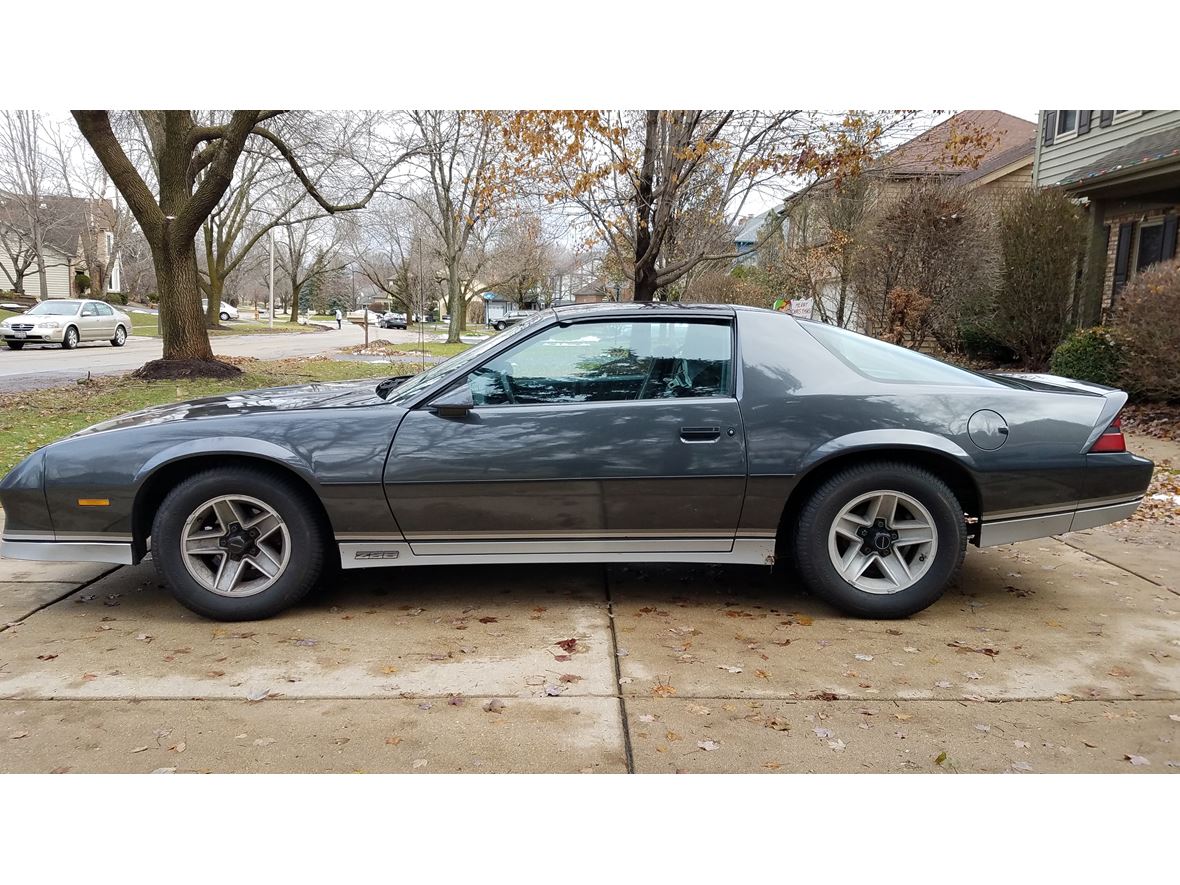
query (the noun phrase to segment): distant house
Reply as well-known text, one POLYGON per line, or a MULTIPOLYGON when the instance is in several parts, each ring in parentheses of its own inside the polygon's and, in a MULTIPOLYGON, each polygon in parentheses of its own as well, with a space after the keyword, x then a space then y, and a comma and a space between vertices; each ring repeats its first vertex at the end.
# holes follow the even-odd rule
POLYGON ((736 265, 756 265, 758 261, 758 255, 755 251, 766 224, 777 211, 773 209, 741 220, 734 235, 734 243, 737 254, 736 265))
MULTIPOLYGON (((122 292, 122 270, 119 256, 115 254, 114 229, 115 209, 107 199, 95 201, 63 196, 44 196, 41 205, 49 221, 45 234, 44 254, 47 296, 51 298, 68 298, 76 294, 74 283, 76 274, 84 274, 92 279, 90 291, 97 291, 105 281, 107 293, 122 292), (93 264, 87 261, 87 243, 93 243, 93 264), (93 280, 95 274, 105 275, 105 280, 93 280)), ((0 214, 4 222, 0 227, 0 287, 9 288, 13 285, 14 265, 23 252, 28 256, 32 247, 28 232, 20 228, 20 213, 12 211, 11 196, 0 193, 0 206, 6 210, 0 214)), ((36 261, 31 261, 23 279, 24 293, 31 297, 40 297, 41 283, 36 261)))
POLYGON ((841 319, 846 327, 861 328, 847 270, 835 267, 824 256, 824 249, 833 242, 829 216, 834 211, 848 218, 900 195, 906 187, 919 182, 939 182, 960 186, 988 198, 997 198, 1032 186, 1037 124, 997 110, 968 110, 956 114, 876 158, 856 181, 857 192, 834 210, 835 182, 824 180, 784 201, 783 232, 788 251, 812 256, 812 260, 798 262, 806 271, 809 280, 799 291, 781 293, 784 298, 815 298, 817 315, 830 321, 841 319), (956 152, 951 146, 967 138, 976 144, 972 149, 956 152))
POLYGON ((1090 222, 1082 316, 1083 323, 1099 323, 1103 311, 1117 305, 1119 294, 1126 283, 1147 266, 1176 256, 1178 241, 1177 217, 1180 212, 1180 110, 1044 110, 1039 113, 1040 137, 1037 142, 1034 175, 1036 185, 1056 187, 1086 203, 1090 222))

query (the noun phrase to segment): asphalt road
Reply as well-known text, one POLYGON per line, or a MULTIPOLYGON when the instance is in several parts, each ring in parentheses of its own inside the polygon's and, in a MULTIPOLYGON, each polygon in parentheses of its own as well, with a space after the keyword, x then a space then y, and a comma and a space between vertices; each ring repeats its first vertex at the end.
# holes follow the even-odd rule
MULTIPOLYGON (((162 343, 160 338, 132 336, 124 347, 116 348, 105 342, 86 343, 69 352, 55 346, 31 346, 17 352, 0 345, 0 394, 57 386, 93 374, 111 374, 129 371, 162 356, 162 343)), ((357 325, 345 323, 343 328, 316 333, 281 333, 215 337, 211 340, 216 354, 274 359, 313 355, 364 342, 364 330, 357 325)), ((392 341, 409 343, 418 340, 415 331, 380 330, 370 326, 370 340, 381 338, 392 341)))

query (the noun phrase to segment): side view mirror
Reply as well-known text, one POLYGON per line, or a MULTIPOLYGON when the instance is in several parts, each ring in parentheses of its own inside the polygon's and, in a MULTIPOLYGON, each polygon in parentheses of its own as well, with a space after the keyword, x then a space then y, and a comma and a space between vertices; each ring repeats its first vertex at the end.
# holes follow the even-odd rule
POLYGON ((453 390, 444 393, 433 400, 428 406, 429 410, 440 417, 449 418, 465 418, 475 405, 468 385, 464 384, 453 390))

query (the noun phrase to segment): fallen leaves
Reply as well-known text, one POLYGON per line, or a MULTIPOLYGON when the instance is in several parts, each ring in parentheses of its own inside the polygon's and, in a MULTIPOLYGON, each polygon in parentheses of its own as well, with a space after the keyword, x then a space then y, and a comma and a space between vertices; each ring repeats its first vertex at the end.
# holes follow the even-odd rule
POLYGON ((582 681, 583 677, 579 675, 566 673, 568 674, 563 674, 559 677, 559 681, 565 683, 576 683, 582 681))
POLYGON ((702 750, 707 751, 714 751, 719 749, 721 745, 718 741, 710 740, 697 741, 697 747, 702 750))
POLYGON ((1132 766, 1145 766, 1150 765, 1149 759, 1141 755, 1131 754, 1124 754, 1124 760, 1130 762, 1132 766))
POLYGON ((505 704, 498 699, 491 699, 483 705, 482 709, 486 712, 497 714, 501 713, 505 708, 505 704))
POLYGON ((27 731, 18 731, 12 733, 8 736, 10 740, 17 740, 22 739, 28 736, 29 732, 27 731))
POLYGON ((385 739, 385 745, 390 746, 398 746, 404 740, 399 736, 390 736, 385 739))
POLYGON ((717 669, 721 669, 726 671, 732 674, 735 674, 743 672, 741 667, 738 667, 730 665, 718 665, 717 669))
POLYGON ((954 648, 960 652, 969 652, 978 653, 993 658, 999 655, 999 651, 993 648, 985 647, 974 647, 961 641, 957 640, 952 642, 947 643, 948 647, 954 648))
POLYGON ((132 754, 136 754, 149 750, 151 746, 145 745, 136 747, 128 751, 132 754))
POLYGON ((701 716, 707 716, 711 714, 711 709, 702 705, 691 703, 686 706, 688 712, 701 716))
POLYGON ((554 644, 565 651, 565 652, 572 653, 578 648, 578 641, 575 637, 570 639, 562 640, 555 643, 554 644))
POLYGON ((421 759, 415 759, 412 763, 412 768, 417 769, 425 767, 428 763, 428 760, 419 758, 421 759))

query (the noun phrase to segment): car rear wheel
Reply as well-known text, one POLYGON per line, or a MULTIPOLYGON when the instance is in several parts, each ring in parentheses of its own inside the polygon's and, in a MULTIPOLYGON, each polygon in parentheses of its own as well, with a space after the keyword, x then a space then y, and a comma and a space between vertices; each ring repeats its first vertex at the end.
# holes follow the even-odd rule
POLYGON ((125 328, 120 324, 116 329, 114 337, 110 341, 111 344, 116 347, 121 347, 126 343, 127 335, 125 328))
POLYGON ((795 537, 796 560, 806 584, 817 595, 846 612, 860 617, 899 618, 919 612, 938 600, 962 564, 967 539, 962 507, 949 487, 931 472, 908 464, 879 462, 851 467, 830 478, 812 495, 800 514, 795 537))
POLYGON ((498 331, 502 331, 506 328, 506 324, 501 321, 499 321, 494 324, 494 328, 498 331))
POLYGON ((269 471, 247 467, 232 467, 201 472, 176 486, 157 511, 152 528, 152 556, 160 575, 179 602, 202 616, 229 621, 261 619, 282 611, 302 599, 319 580, 324 560, 324 535, 306 493, 290 480, 269 471))
POLYGON ((61 347, 68 350, 76 347, 79 341, 79 333, 75 327, 71 326, 64 331, 61 347))
POLYGON ((10 349, 15 350, 21 350, 24 346, 26 342, 20 341, 6 341, 7 345, 10 349))
POLYGON ((228 312, 224 311, 220 313, 220 320, 224 322, 229 321, 231 317, 228 312))

